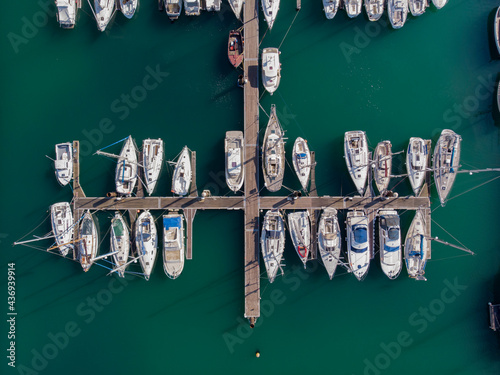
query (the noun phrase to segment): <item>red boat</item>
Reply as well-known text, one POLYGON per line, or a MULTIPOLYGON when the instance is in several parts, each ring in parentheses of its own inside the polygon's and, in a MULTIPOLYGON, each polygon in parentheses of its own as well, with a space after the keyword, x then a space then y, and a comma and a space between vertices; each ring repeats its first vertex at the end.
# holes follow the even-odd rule
POLYGON ((240 30, 233 30, 229 32, 228 49, 228 57, 231 64, 236 68, 242 63, 244 57, 243 53, 243 49, 244 41, 240 30))

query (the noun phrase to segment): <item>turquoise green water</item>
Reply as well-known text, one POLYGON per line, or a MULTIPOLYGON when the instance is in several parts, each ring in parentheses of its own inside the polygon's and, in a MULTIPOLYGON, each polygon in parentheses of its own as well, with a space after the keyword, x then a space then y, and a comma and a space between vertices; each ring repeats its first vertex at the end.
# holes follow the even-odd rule
MULTIPOLYGON (((95 266, 85 275, 78 264, 29 248, 10 245, 42 222, 51 203, 71 199, 71 188, 60 188, 53 175, 52 163, 44 155, 53 156, 54 144, 75 139, 82 140, 81 181, 87 196, 100 196, 113 189, 114 163, 91 153, 131 134, 139 142, 146 137, 165 139, 166 156, 172 160, 186 144, 197 153, 198 189, 209 188, 216 194, 230 193, 223 183, 223 140, 225 131, 243 129, 242 90, 235 86, 238 73, 231 68, 225 54, 228 30, 239 26, 225 2, 221 13, 189 18, 183 16, 174 24, 156 10, 156 2, 143 0, 137 16, 130 22, 118 13, 109 32, 99 33, 86 3, 74 31, 60 30, 53 15, 46 23, 38 3, 9 3, 1 14, 0 118, 2 194, 1 273, 4 322, 7 318, 7 263, 16 262, 16 369, 10 368, 6 357, 8 322, 2 325, 2 373, 82 374, 95 373, 242 374, 301 373, 372 374, 500 374, 499 339, 488 327, 487 302, 500 302, 500 281, 498 243, 499 179, 477 187, 498 176, 491 174, 459 175, 446 208, 438 208, 437 198, 433 198, 433 234, 452 242, 454 237, 478 254, 471 258, 458 250, 435 244, 424 284, 408 279, 405 270, 395 282, 384 277, 376 257, 364 282, 342 272, 330 282, 325 271, 313 263, 303 272, 291 244, 287 243, 285 276, 270 285, 262 274, 262 316, 253 332, 243 319, 243 215, 239 212, 200 211, 195 218, 194 253, 178 280, 166 278, 158 261, 150 282, 132 276, 121 282, 95 266), (23 32, 24 17, 40 25, 23 32), (11 33, 25 37, 13 49, 11 33)), ((366 130, 372 148, 381 140, 391 139, 395 151, 404 149, 411 135, 436 140, 441 129, 450 128, 462 135, 462 167, 499 167, 500 154, 495 95, 500 62, 492 52, 491 23, 497 0, 451 0, 440 12, 431 7, 419 18, 410 17, 402 30, 392 31, 385 16, 378 24, 369 24, 364 14, 352 21, 342 11, 330 22, 324 18, 319 0, 304 3, 282 47, 282 85, 274 96, 264 95, 261 104, 266 111, 275 103, 288 137, 288 156, 296 136, 306 137, 317 158, 317 182, 320 195, 352 194, 354 190, 343 161, 343 133, 348 130, 366 130)), ((261 47, 279 46, 296 14, 294 1, 283 1, 273 31, 267 32, 261 47)), ((170 194, 169 173, 164 171, 157 194, 170 194)), ((98 213, 102 236, 107 232, 112 214, 98 213)), ((299 184, 289 168, 284 185, 298 189, 299 184)), ((409 182, 403 181, 394 189, 402 195, 410 194, 409 182)), ((402 213, 403 232, 407 230, 413 214, 402 213)), ((51 230, 48 220, 35 231, 38 236, 51 230)), ((403 172, 404 164, 399 159, 394 172, 403 172)), ((265 127, 266 115, 261 111, 261 129, 265 127)), ((107 248, 110 237, 104 237, 102 248, 107 248)))

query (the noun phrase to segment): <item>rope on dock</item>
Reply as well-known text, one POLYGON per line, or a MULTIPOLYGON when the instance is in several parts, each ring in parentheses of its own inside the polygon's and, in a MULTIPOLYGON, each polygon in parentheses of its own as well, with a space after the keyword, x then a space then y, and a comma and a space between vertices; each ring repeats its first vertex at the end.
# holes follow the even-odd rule
POLYGON ((295 16, 285 35, 283 39, 278 48, 278 50, 280 49, 289 32, 295 21, 297 17, 300 12, 301 11, 297 11, 295 16))

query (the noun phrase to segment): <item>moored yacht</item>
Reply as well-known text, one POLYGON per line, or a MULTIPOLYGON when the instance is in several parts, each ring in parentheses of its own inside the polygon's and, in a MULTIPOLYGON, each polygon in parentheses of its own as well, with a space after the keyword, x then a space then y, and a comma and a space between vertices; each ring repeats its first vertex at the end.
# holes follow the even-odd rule
POLYGON ((184 0, 185 15, 190 16, 199 16, 200 14, 201 9, 200 4, 200 0, 184 0))
POLYGON ((437 9, 441 9, 442 8, 447 4, 448 0, 432 0, 432 1, 434 5, 437 9))
POLYGON ((119 3, 120 9, 122 13, 126 18, 131 19, 134 15, 138 5, 138 0, 119 0, 119 3))
POLYGON ((424 276, 426 263, 430 257, 429 246, 430 241, 427 237, 426 228, 423 214, 421 210, 417 210, 406 237, 405 244, 405 261, 409 277, 414 278, 417 280, 427 280, 424 276))
POLYGON ((293 212, 288 214, 288 225, 290 233, 291 238, 296 251, 305 268, 306 268, 306 263, 309 255, 311 243, 311 224, 309 215, 308 211, 301 211, 293 212))
POLYGON ((175 167, 172 180, 172 193, 182 196, 187 195, 189 192, 192 176, 192 171, 191 164, 189 148, 186 145, 181 152, 175 167))
POLYGON ((495 44, 498 52, 500 55, 500 5, 497 9, 495 17, 494 26, 494 34, 495 44))
POLYGON ((59 202, 61 203, 56 203, 51 206, 51 223, 52 229, 59 251, 62 256, 66 256, 70 250, 73 251, 74 247, 73 241, 74 227, 73 229, 74 221, 69 202, 59 202))
POLYGON ((205 10, 210 12, 213 11, 220 11, 221 5, 221 0, 205 0, 205 10))
POLYGON ((340 0, 323 0, 323 4, 325 15, 327 19, 333 19, 335 15, 336 15, 340 5, 340 0))
POLYGON ((271 95, 276 91, 280 83, 281 74, 280 51, 276 48, 264 48, 262 55, 262 79, 264 87, 271 95))
POLYGON ((371 252, 370 251, 370 245, 368 237, 368 219, 363 211, 349 211, 347 214, 346 224, 347 228, 347 252, 350 271, 361 282, 367 275, 370 263, 371 252))
POLYGON ((300 137, 295 140, 292 156, 293 166, 295 171, 298 177, 304 191, 306 191, 308 186, 311 169, 311 154, 308 146, 307 141, 300 137))
POLYGON ((271 284, 275 279, 278 271, 281 267, 281 262, 283 255, 285 243, 285 239, 283 219, 279 211, 270 211, 272 210, 266 212, 264 219, 261 236, 261 249, 263 258, 269 281, 271 284))
POLYGON ((74 28, 76 21, 76 17, 78 5, 77 0, 55 0, 55 4, 57 9, 57 19, 59 23, 61 28, 66 29, 70 29, 74 28))
POLYGON ((441 205, 444 206, 447 200, 447 198, 455 180, 456 174, 460 165, 460 156, 461 148, 460 144, 462 139, 461 136, 448 129, 444 129, 441 134, 435 147, 433 157, 433 168, 435 184, 439 197, 441 205))
POLYGON ((97 23, 97 26, 100 31, 104 31, 109 23, 114 13, 115 7, 115 0, 94 0, 94 7, 95 15, 97 23))
POLYGON ((227 131, 225 139, 225 172, 226 182, 229 188, 234 192, 236 192, 241 189, 244 179, 244 143, 243 132, 239 131, 227 131))
POLYGON ((142 157, 142 164, 144 172, 144 183, 147 191, 150 196, 155 189, 161 170, 163 163, 164 150, 163 143, 162 139, 147 139, 143 140, 142 157))
POLYGON ((388 13, 390 22, 393 28, 396 29, 403 27, 406 21, 408 12, 408 0, 388 0, 388 13))
POLYGON ((425 177, 426 170, 428 166, 429 151, 426 142, 422 138, 412 137, 410 139, 406 157, 406 167, 410 183, 414 192, 415 196, 419 196, 425 177))
POLYGON ((263 12, 266 20, 270 30, 273 26, 277 15, 278 9, 279 11, 280 0, 261 0, 263 12))
POLYGON ((88 209, 84 215, 81 221, 79 230, 78 247, 78 259, 85 273, 89 270, 93 263, 94 259, 97 255, 99 241, 98 234, 96 224, 92 215, 88 209))
POLYGON ((56 177, 60 185, 64 186, 68 184, 73 177, 73 147, 71 143, 67 142, 67 143, 56 144, 55 147, 56 158, 54 162, 55 170, 56 177))
POLYGON ((408 0, 409 9, 412 15, 415 16, 419 16, 423 14, 428 6, 427 0, 408 0))
POLYGON ((271 192, 275 192, 281 189, 284 175, 285 163, 285 148, 284 133, 278 120, 276 113, 276 109, 275 105, 272 105, 269 121, 266 130, 263 143, 262 152, 262 165, 265 183, 266 188, 271 192))
POLYGON ((391 176, 392 162, 392 146, 390 141, 383 141, 378 143, 374 152, 374 177, 377 188, 380 194, 383 195, 387 191, 391 176))
POLYGON ((347 15, 351 18, 357 17, 361 12, 362 6, 362 0, 344 0, 344 5, 347 15))
POLYGON ((400 221, 397 211, 393 210, 382 210, 378 212, 379 222, 379 243, 381 267, 383 271, 390 279, 394 279, 398 277, 401 271, 402 265, 401 236, 400 221))
POLYGON ((137 149, 131 135, 126 140, 122 148, 117 163, 115 180, 117 193, 125 196, 131 195, 136 184, 137 180, 137 165, 137 149))
POLYGON ((318 249, 323 263, 331 280, 334 276, 339 261, 341 249, 341 234, 337 216, 337 210, 327 208, 323 210, 318 227, 318 249))
POLYGON ((149 211, 143 211, 136 220, 135 229, 135 240, 136 250, 138 254, 140 264, 142 268, 145 279, 149 280, 155 262, 157 251, 157 232, 155 222, 153 217, 149 211))
POLYGON ((365 131, 349 131, 345 133, 344 142, 344 155, 349 173, 354 183, 359 194, 363 196, 367 179, 368 165, 369 164, 368 157, 368 149, 365 131))
POLYGON ((130 250, 130 234, 127 226, 125 221, 122 216, 119 212, 115 212, 115 215, 111 221, 111 228, 110 245, 111 253, 113 253, 113 261, 118 274, 120 277, 124 277, 125 271, 129 256, 130 250))
POLYGON ((167 215, 163 215, 163 266, 165 274, 172 279, 176 279, 181 273, 183 269, 185 256, 184 225, 183 214, 169 214, 167 215))
POLYGON ((168 17, 172 21, 177 20, 180 15, 182 11, 183 1, 184 0, 164 0, 164 7, 168 17))
POLYGON ((364 4, 367 15, 370 21, 376 21, 380 19, 384 11, 384 0, 364 0, 364 4))
POLYGON ((241 14, 244 0, 228 0, 231 7, 235 15, 238 20, 241 20, 241 14))

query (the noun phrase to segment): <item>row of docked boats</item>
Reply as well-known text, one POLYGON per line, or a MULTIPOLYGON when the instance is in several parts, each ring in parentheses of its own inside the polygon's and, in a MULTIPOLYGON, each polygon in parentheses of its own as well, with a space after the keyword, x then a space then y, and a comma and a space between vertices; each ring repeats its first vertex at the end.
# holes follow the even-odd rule
MULTIPOLYGON (((441 134, 434 149, 432 168, 429 168, 430 141, 425 141, 421 138, 412 137, 409 142, 406 155, 406 161, 407 175, 415 195, 419 196, 425 179, 426 172, 433 172, 436 187, 441 204, 444 206, 454 182, 460 163, 461 137, 450 129, 444 129, 441 134)), ((344 142, 344 155, 349 173, 359 194, 364 195, 367 184, 369 168, 373 167, 375 184, 381 195, 385 195, 388 191, 389 183, 392 176, 392 147, 390 141, 381 141, 374 150, 373 161, 370 157, 365 131, 350 131, 345 133, 344 142)))
MULTIPOLYGON (((338 266, 344 267, 360 281, 366 277, 373 254, 373 239, 369 239, 369 220, 364 211, 357 210, 347 211, 346 222, 347 263, 343 261, 342 250, 342 236, 339 223, 337 210, 328 207, 322 212, 318 227, 317 239, 312 239, 311 234, 311 219, 308 211, 299 211, 288 213, 287 218, 290 235, 296 252, 305 267, 308 260, 313 241, 317 241, 317 246, 321 260, 331 280, 334 276, 338 266)), ((380 262, 382 271, 391 279, 397 278, 402 271, 403 255, 401 240, 400 218, 396 210, 379 210, 378 215, 378 231, 380 262)), ((275 210, 266 211, 263 223, 261 235, 261 250, 268 278, 271 283, 275 280, 283 266, 283 257, 285 245, 285 223, 282 212, 275 210)), ((425 267, 430 255, 429 237, 426 232, 426 226, 424 214, 421 210, 417 210, 406 236, 404 251, 404 258, 409 277, 419 280, 425 280, 425 267)))
MULTIPOLYGON (((397 29, 402 27, 406 21, 409 11, 414 16, 421 16, 429 5, 430 0, 341 0, 322 0, 326 18, 330 19, 334 18, 340 8, 344 7, 349 18, 354 18, 361 14, 363 3, 367 16, 370 21, 378 21, 383 14, 385 9, 387 9, 388 17, 393 28, 397 29)), ((446 4, 448 0, 432 0, 432 2, 437 9, 441 9, 446 4)))
MULTIPOLYGON (((120 277, 124 277, 128 264, 139 261, 144 279, 149 280, 157 256, 158 236, 154 216, 148 211, 143 211, 138 217, 135 223, 134 236, 135 256, 132 256, 133 250, 130 231, 124 218, 120 212, 116 212, 111 221, 110 236, 110 252, 98 257, 99 243, 99 233, 95 216, 87 209, 79 220, 75 224, 69 203, 62 202, 51 205, 51 223, 56 245, 48 249, 50 250, 58 248, 61 255, 66 257, 70 251, 74 253, 74 259, 79 261, 84 271, 87 272, 96 261, 111 256, 113 266, 111 273, 116 272, 120 277), (73 238, 76 233, 78 238, 73 238)), ((177 213, 172 213, 162 216, 163 222, 163 267, 167 276, 174 279, 180 275, 184 266, 185 252, 184 215, 177 213)))

